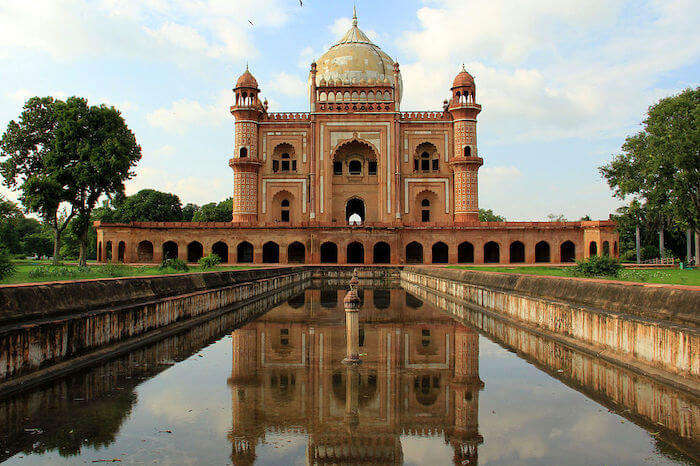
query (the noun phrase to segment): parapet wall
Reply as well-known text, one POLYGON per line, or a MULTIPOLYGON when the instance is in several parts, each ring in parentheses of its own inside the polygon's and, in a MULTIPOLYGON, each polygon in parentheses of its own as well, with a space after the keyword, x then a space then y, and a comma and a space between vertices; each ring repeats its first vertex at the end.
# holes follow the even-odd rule
POLYGON ((643 286, 568 279, 555 277, 541 277, 421 267, 405 267, 401 273, 402 284, 408 289, 419 286, 434 292, 485 308, 502 316, 534 326, 554 336, 563 336, 605 351, 610 350, 616 354, 617 359, 631 358, 644 364, 655 366, 672 373, 691 377, 696 385, 699 381, 700 369, 698 318, 700 306, 700 292, 657 286, 643 286))
POLYGON ((237 312, 238 306, 291 286, 309 282, 312 274, 310 268, 291 268, 261 269, 168 276, 58 283, 35 286, 0 287, 4 322, 0 320, 0 393, 23 379, 33 380, 32 373, 41 369, 50 377, 54 371, 51 366, 95 353, 105 352, 104 348, 144 338, 154 332, 199 319, 205 320, 225 312, 237 312))
POLYGON ((179 274, 144 277, 132 277, 108 279, 95 279, 38 284, 4 285, 0 286, 0 326, 12 322, 25 322, 29 320, 128 304, 146 300, 155 300, 167 297, 208 290, 299 272, 300 268, 282 267, 242 270, 179 274))

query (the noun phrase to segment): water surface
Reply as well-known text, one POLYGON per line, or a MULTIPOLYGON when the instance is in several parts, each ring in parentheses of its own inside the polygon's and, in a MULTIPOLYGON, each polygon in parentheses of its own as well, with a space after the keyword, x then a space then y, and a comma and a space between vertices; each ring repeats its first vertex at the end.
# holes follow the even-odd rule
MULTIPOLYGON (((655 388, 648 381, 630 390, 650 392, 648 410, 658 410, 673 402, 689 414, 657 427, 630 402, 610 400, 597 388, 575 385, 565 372, 500 345, 401 289, 364 289, 360 337, 363 365, 352 369, 341 364, 346 349, 342 289, 309 289, 238 329, 227 328, 224 321, 214 321, 89 370, 0 402, 0 459, 10 464, 68 464, 119 459, 120 463, 213 464, 305 464, 310 463, 467 464, 692 464, 698 443, 682 436, 696 431, 698 405, 691 399, 655 388)), ((617 371, 609 366, 595 366, 592 371, 617 371)))

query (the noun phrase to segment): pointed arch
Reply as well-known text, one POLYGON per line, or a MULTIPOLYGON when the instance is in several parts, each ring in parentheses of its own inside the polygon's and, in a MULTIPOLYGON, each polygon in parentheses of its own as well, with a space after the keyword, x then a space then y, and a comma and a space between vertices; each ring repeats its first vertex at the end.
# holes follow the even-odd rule
POLYGON ((254 260, 254 248, 252 244, 247 241, 243 241, 237 245, 236 249, 237 257, 237 263, 252 263, 254 260))
POLYGON ((449 257, 449 248, 447 244, 440 241, 433 244, 432 249, 432 263, 448 263, 449 257))

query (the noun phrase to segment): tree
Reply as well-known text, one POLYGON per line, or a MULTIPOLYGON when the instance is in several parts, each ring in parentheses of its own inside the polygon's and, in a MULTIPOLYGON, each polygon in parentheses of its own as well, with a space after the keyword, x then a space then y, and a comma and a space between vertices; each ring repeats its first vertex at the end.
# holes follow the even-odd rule
POLYGON ((52 240, 41 223, 35 219, 25 217, 19 208, 16 204, 0 196, 0 248, 12 255, 32 256, 47 257, 51 255, 52 249, 52 240))
POLYGON ((54 231, 54 263, 59 261, 61 235, 76 212, 71 209, 64 218, 59 218, 58 211, 62 203, 70 201, 75 195, 74 186, 70 172, 72 166, 67 155, 59 150, 55 143, 55 134, 59 125, 58 107, 63 103, 50 97, 39 98, 35 96, 26 102, 18 122, 11 120, 0 141, 0 172, 7 187, 21 190, 20 201, 27 211, 37 213, 54 231))
POLYGON ((233 198, 229 198, 219 203, 207 203, 194 213, 192 221, 199 222, 228 222, 232 221, 233 198))
POLYGON ((190 222, 193 221, 194 216, 196 212, 201 208, 195 204, 189 203, 183 207, 182 210, 182 221, 186 222, 190 222))
POLYGON ((624 199, 630 196, 641 200, 647 223, 661 229, 673 227, 692 228, 700 237, 700 130, 697 125, 700 115, 700 86, 693 89, 687 89, 678 95, 663 99, 649 108, 642 131, 626 139, 622 147, 622 153, 614 157, 610 163, 600 167, 600 171, 614 191, 614 196, 624 199))
POLYGON ((61 236, 72 220, 77 217, 77 231, 81 241, 80 263, 85 264, 85 248, 91 213, 100 196, 111 195, 124 191, 124 181, 133 176, 131 170, 141 157, 141 149, 118 111, 112 107, 100 106, 88 107, 86 99, 71 97, 64 102, 50 97, 41 98, 35 97, 27 101, 18 122, 11 121, 0 142, 0 156, 4 159, 0 165, 0 171, 7 186, 21 191, 20 199, 26 210, 39 214, 54 230, 54 263, 60 260, 61 236), (59 215, 59 209, 65 205, 65 215, 59 215))
POLYGON ((61 109, 56 140, 56 145, 64 152, 71 155, 74 162, 71 173, 76 195, 69 201, 77 214, 71 228, 78 238, 80 246, 79 265, 86 265, 86 251, 91 220, 91 213, 100 198, 105 195, 111 196, 124 191, 124 182, 134 176, 133 168, 141 158, 141 150, 134 135, 129 129, 119 111, 114 108, 103 105, 89 107, 86 99, 71 97, 61 109))
POLYGON ((116 199, 113 213, 104 215, 102 218, 105 222, 122 222, 147 221, 158 222, 183 221, 181 202, 178 196, 174 194, 162 192, 151 189, 144 189, 131 196, 116 199))
POLYGON ((547 217, 550 222, 565 222, 567 221, 566 217, 562 214, 554 215, 556 214, 551 214, 547 215, 547 217))
POLYGON ((478 219, 482 222, 502 222, 507 221, 505 217, 495 214, 491 209, 485 210, 487 209, 479 209, 478 219))

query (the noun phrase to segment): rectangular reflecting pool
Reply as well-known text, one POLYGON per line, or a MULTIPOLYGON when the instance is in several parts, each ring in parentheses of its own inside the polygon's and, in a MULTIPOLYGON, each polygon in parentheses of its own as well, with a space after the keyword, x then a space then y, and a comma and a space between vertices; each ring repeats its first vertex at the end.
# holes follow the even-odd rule
POLYGON ((696 464, 700 456, 697 437, 700 408, 696 397, 504 324, 474 327, 401 288, 364 288, 360 290, 359 332, 360 366, 343 365, 346 350, 344 289, 310 287, 269 309, 258 303, 257 318, 237 327, 225 315, 103 364, 0 401, 0 460, 7 464, 70 464, 99 462, 189 464, 625 464, 696 464))

